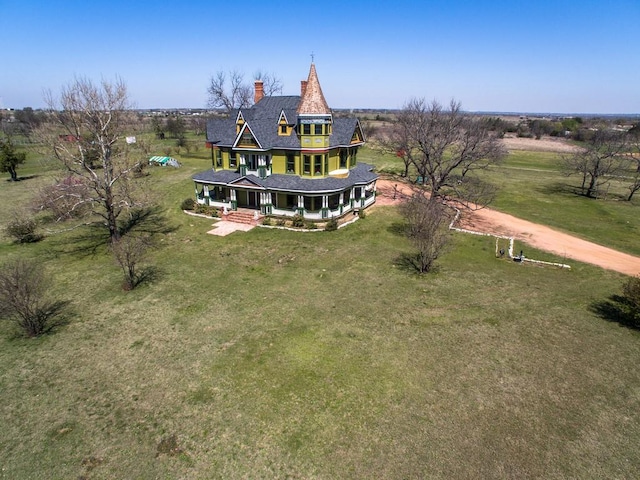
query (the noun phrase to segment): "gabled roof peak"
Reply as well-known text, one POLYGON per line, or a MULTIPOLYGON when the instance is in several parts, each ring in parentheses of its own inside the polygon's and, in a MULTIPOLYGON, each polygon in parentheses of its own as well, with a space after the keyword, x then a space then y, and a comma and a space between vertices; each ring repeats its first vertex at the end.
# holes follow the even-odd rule
POLYGON ((306 87, 297 110, 298 114, 311 114, 330 115, 331 111, 324 97, 317 75, 315 64, 311 62, 311 65, 306 87))

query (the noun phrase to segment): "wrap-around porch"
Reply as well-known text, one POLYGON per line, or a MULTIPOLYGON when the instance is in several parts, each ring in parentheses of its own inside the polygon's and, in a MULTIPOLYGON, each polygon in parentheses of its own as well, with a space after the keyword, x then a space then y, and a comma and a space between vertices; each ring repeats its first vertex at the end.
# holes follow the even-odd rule
POLYGON ((339 192, 316 193, 312 192, 292 192, 272 191, 260 187, 196 184, 196 197, 198 203, 217 207, 222 209, 235 210, 243 208, 259 210, 262 215, 269 215, 289 217, 298 214, 312 220, 320 220, 344 215, 349 212, 366 208, 375 202, 376 181, 364 185, 351 187, 339 192))

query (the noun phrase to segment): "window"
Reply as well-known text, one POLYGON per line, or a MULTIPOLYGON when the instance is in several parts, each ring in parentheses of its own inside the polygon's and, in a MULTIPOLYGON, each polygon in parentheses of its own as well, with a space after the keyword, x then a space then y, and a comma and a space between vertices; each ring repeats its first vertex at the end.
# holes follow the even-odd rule
POLYGON ((229 164, 230 168, 234 168, 237 167, 237 161, 236 152, 231 151, 229 155, 229 164))
POLYGON ((216 149, 216 166, 218 167, 222 167, 222 152, 220 149, 216 149))
POLYGON ((323 131, 323 125, 321 124, 315 124, 314 127, 314 134, 317 135, 322 135, 323 131))
POLYGON ((303 124, 303 135, 310 135, 311 133, 311 125, 309 124, 303 124))
POLYGON ((247 145, 251 145, 255 144, 253 136, 249 130, 245 130, 242 134, 241 139, 239 143, 247 145))
POLYGON ((315 155, 314 158, 314 175, 321 175, 323 171, 323 161, 322 155, 315 155))
POLYGON ((347 168, 347 161, 348 157, 347 152, 345 149, 341 149, 340 152, 339 156, 340 160, 340 168, 342 169, 347 168))
POLYGON ((282 135, 286 135, 287 133, 287 125, 281 125, 280 128, 280 134, 282 135))
POLYGON ((323 155, 324 165, 324 175, 328 175, 329 163, 327 156, 328 155, 323 155))
POLYGON ((309 155, 304 155, 303 166, 303 173, 308 175, 311 174, 311 156, 309 155))
POLYGON ((286 206, 287 208, 292 210, 296 208, 297 206, 297 196, 287 194, 286 197, 286 206))
POLYGON ((287 173, 295 173, 295 156, 292 154, 287 154, 287 164, 286 169, 287 173))

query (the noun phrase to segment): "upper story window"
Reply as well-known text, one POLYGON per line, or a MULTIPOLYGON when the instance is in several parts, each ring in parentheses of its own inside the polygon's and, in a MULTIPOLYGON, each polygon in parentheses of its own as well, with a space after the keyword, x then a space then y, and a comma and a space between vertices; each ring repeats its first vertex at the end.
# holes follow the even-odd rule
POLYGON ((287 173, 295 173, 295 156, 292 154, 287 154, 287 164, 286 169, 287 173))
POLYGON ((216 149, 216 166, 218 167, 222 167, 222 152, 220 149, 216 149))
POLYGON ((315 124, 314 127, 314 134, 317 135, 322 135, 323 131, 323 125, 321 124, 315 124))
POLYGON ((308 175, 311 174, 311 156, 309 155, 304 155, 303 158, 303 173, 308 175))
POLYGON ((283 135, 287 135, 288 131, 287 125, 280 125, 280 134, 283 135))
POLYGON ((310 135, 311 133, 311 125, 309 124, 303 124, 303 135, 310 135))
POLYGON ((229 154, 229 164, 230 168, 234 168, 237 167, 237 161, 236 152, 232 151, 229 154))

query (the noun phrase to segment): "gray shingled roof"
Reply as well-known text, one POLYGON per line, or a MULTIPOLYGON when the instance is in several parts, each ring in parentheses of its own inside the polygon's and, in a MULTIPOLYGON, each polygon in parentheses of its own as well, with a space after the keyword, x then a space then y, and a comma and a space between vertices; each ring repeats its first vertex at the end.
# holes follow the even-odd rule
MULTIPOLYGON (((243 117, 263 149, 301 149, 300 141, 295 131, 289 136, 278 136, 278 121, 283 110, 290 125, 297 125, 298 115, 296 110, 301 98, 300 96, 270 96, 262 99, 252 107, 242 110, 243 117)), ((236 109, 227 119, 210 119, 207 124, 207 141, 222 146, 232 146, 237 138, 236 129, 236 120, 238 111, 236 109)), ((333 123, 333 132, 330 138, 330 147, 350 145, 351 139, 358 122, 357 118, 334 118, 333 123)))
POLYGON ((210 170, 196 174, 192 177, 195 182, 218 185, 227 185, 245 178, 251 182, 268 190, 307 193, 323 193, 338 192, 350 187, 367 184, 377 179, 378 175, 373 172, 373 166, 359 162, 354 168, 350 170, 347 178, 328 177, 317 179, 302 178, 296 175, 274 174, 264 179, 251 175, 243 177, 238 173, 226 170, 216 171, 210 170))

